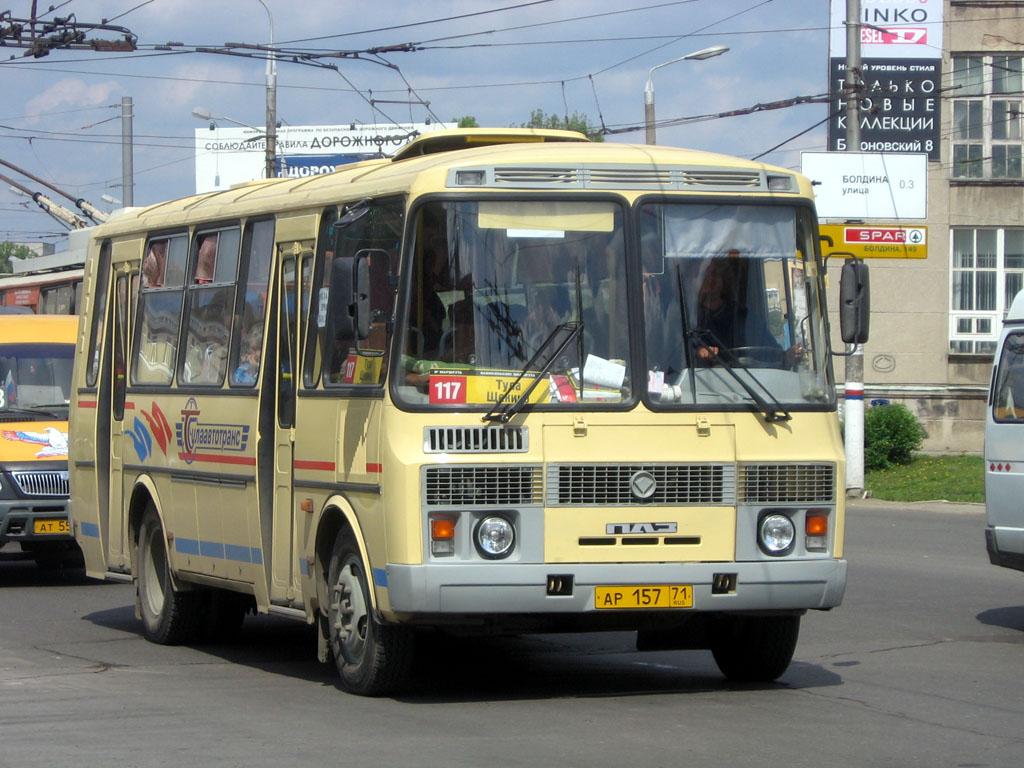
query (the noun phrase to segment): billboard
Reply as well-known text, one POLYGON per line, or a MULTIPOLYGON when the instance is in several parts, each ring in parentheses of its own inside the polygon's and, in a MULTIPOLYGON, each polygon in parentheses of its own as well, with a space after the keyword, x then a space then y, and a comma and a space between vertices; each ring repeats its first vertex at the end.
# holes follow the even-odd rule
MULTIPOLYGON (((861 59, 941 59, 943 40, 943 0, 861 0, 861 59)), ((843 59, 846 55, 846 0, 832 0, 830 19, 830 57, 843 59)))
MULTIPOLYGON (((861 50, 864 90, 861 105, 861 145, 856 151, 875 152, 924 152, 932 162, 940 159, 940 110, 943 0, 861 0, 861 50)), ((846 150, 846 123, 844 89, 846 85, 846 0, 831 0, 830 89, 836 101, 828 126, 828 148, 833 151, 846 150)))
MULTIPOLYGON (((332 172, 340 165, 361 160, 391 155, 414 138, 429 132, 454 127, 446 123, 408 123, 404 124, 352 124, 345 126, 281 126, 276 131, 276 176, 281 177, 303 177, 332 172)), ((265 132, 254 127, 238 127, 222 128, 214 121, 208 127, 195 130, 196 152, 196 193, 227 189, 234 184, 260 179, 265 177, 265 132)))
POLYGON ((905 220, 927 218, 927 158, 926 154, 825 152, 802 152, 801 157, 801 172, 815 183, 815 204, 820 218, 905 220))

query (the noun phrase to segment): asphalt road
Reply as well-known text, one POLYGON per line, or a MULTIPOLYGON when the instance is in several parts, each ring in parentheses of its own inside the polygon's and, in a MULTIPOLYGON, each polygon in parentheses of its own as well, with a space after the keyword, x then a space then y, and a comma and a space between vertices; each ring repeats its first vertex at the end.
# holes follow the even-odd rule
POLYGON ((982 508, 857 502, 847 524, 849 583, 843 607, 805 616, 794 663, 776 685, 738 686, 724 682, 708 652, 636 653, 631 634, 551 635, 493 640, 437 640, 422 649, 410 690, 400 697, 375 700, 349 696, 337 687, 333 668, 316 663, 314 636, 305 626, 273 617, 248 618, 241 643, 231 646, 161 647, 146 642, 133 615, 132 587, 88 581, 79 573, 40 572, 30 563, 0 562, 0 766, 369 766, 749 766, 1019 766, 1024 758, 1024 574, 990 566, 984 549, 982 508))

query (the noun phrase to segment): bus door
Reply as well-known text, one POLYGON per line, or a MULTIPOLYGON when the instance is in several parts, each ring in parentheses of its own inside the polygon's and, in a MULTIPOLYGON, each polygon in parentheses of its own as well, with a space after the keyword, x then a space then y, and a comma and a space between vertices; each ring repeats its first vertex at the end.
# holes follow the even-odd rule
POLYGON ((92 299, 86 336, 80 342, 78 367, 76 371, 77 403, 72 415, 69 466, 74 472, 75 480, 71 487, 73 516, 83 548, 95 547, 102 553, 103 570, 110 568, 108 555, 109 531, 109 455, 111 399, 110 366, 106 359, 111 347, 107 300, 111 278, 110 273, 111 243, 103 242, 93 276, 92 299))
POLYGON ((124 493, 125 425, 126 408, 129 412, 129 419, 134 420, 135 405, 126 402, 127 368, 127 342, 130 325, 130 308, 132 304, 132 277, 127 263, 122 263, 116 273, 111 320, 112 362, 111 375, 101 377, 101 387, 111 387, 110 397, 101 396, 100 400, 110 402, 109 427, 110 449, 108 508, 109 512, 108 537, 108 565, 113 566, 129 566, 128 516, 121 513, 124 493))
POLYGON ((290 592, 299 593, 299 544, 296 537, 293 480, 296 402, 300 341, 300 330, 308 301, 309 279, 312 268, 312 242, 281 245, 291 253, 281 261, 278 310, 276 320, 277 331, 276 390, 277 409, 274 432, 274 496, 271 553, 271 600, 279 600, 290 592))

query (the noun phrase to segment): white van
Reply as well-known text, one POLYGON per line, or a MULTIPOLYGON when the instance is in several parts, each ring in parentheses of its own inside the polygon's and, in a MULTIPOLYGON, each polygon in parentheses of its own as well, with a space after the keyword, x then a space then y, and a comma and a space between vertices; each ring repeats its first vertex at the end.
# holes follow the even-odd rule
POLYGON ((1005 319, 993 372, 986 417, 985 446, 986 544, 992 564, 1024 571, 1024 291, 1017 294, 1005 319))

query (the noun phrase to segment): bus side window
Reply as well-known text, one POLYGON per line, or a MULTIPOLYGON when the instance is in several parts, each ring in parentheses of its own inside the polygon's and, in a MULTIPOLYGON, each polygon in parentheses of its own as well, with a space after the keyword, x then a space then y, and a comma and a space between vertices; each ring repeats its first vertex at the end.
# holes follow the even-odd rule
POLYGON ((237 300, 236 320, 232 338, 233 350, 229 367, 231 371, 230 386, 249 387, 255 385, 260 370, 267 299, 273 252, 274 220, 264 220, 246 224, 242 247, 243 257, 240 261, 241 267, 239 277, 240 289, 237 300))
MULTIPOLYGON (((364 215, 336 230, 336 256, 362 256, 368 259, 370 271, 370 333, 367 339, 358 341, 350 348, 344 348, 330 339, 325 340, 323 377, 326 385, 364 385, 377 386, 383 382, 387 366, 387 355, 394 324, 394 319, 398 264, 404 217, 404 202, 401 198, 370 202, 370 210, 364 215)), ((324 280, 330 273, 328 264, 320 275, 324 280)), ((310 312, 315 319, 316 312, 310 312)))
POLYGON ((102 350, 104 327, 106 312, 107 290, 109 278, 111 243, 107 241, 101 245, 100 259, 97 272, 95 276, 94 303, 92 310, 92 324, 88 354, 89 366, 86 377, 86 386, 93 387, 97 383, 100 367, 100 355, 102 350))
POLYGON ((220 386, 225 379, 235 293, 240 233, 238 227, 199 235, 196 239, 194 277, 186 292, 186 305, 187 329, 179 379, 180 384, 220 386))
MULTIPOLYGON (((161 279, 157 279, 159 272, 150 263, 148 275, 145 260, 143 264, 143 285, 138 304, 135 355, 132 363, 131 380, 133 384, 169 384, 172 380, 177 350, 183 294, 184 267, 188 249, 188 238, 183 234, 160 238, 165 245, 166 259, 161 279)), ((153 250, 150 246, 147 250, 147 256, 153 250)))
POLYGON ((1024 333, 1012 333, 1007 336, 998 367, 993 405, 993 417, 998 422, 1024 422, 1024 333))

